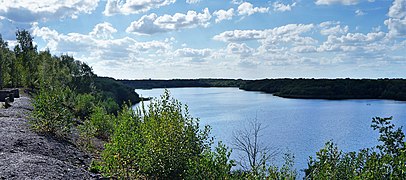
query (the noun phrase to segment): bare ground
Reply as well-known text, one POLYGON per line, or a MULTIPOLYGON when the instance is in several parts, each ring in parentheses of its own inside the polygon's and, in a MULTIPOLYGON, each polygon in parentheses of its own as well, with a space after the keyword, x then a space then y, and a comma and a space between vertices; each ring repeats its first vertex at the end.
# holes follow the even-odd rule
POLYGON ((0 180, 3 179, 95 179, 97 176, 87 171, 91 157, 77 149, 75 145, 67 141, 57 139, 51 136, 37 134, 29 128, 28 119, 29 113, 32 109, 29 97, 23 96, 17 99, 9 109, 0 108, 0 180))

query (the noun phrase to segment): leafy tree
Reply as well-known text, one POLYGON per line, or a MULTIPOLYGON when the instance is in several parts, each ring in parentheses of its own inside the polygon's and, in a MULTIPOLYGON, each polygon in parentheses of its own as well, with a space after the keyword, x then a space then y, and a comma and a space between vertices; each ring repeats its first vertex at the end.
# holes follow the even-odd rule
POLYGON ((21 74, 25 85, 31 88, 35 88, 35 83, 37 83, 39 74, 38 73, 38 69, 39 63, 37 57, 37 48, 34 44, 33 42, 33 38, 30 33, 26 30, 17 30, 16 34, 16 38, 18 43, 15 49, 16 58, 21 62, 21 74))
POLYGON ((33 103, 34 110, 32 112, 32 118, 31 123, 34 129, 40 132, 45 133, 53 134, 58 136, 63 137, 69 132, 73 124, 72 118, 73 116, 71 109, 71 100, 74 95, 72 91, 67 87, 62 87, 58 86, 56 87, 51 87, 47 89, 42 88, 36 96, 34 96, 33 103))
POLYGON ((141 117, 136 115, 128 106, 125 106, 119 114, 118 114, 115 127, 109 143, 105 144, 105 149, 102 153, 102 156, 104 168, 103 169, 107 176, 116 176, 122 178, 128 179, 133 178, 140 178, 140 171, 141 167, 139 163, 142 157, 141 155, 143 148, 143 139, 140 131, 141 117))
POLYGON ((194 176, 201 177, 205 174, 209 173, 211 177, 225 177, 230 171, 232 164, 228 161, 229 153, 226 147, 221 144, 217 147, 215 152, 211 152, 211 147, 212 141, 209 137, 210 128, 207 126, 201 131, 198 119, 193 118, 188 114, 187 106, 183 109, 181 103, 174 99, 171 99, 168 90, 160 98, 152 102, 147 110, 143 107, 135 113, 131 109, 125 108, 118 114, 114 131, 111 137, 111 141, 105 145, 105 149, 102 154, 105 173, 123 178, 141 178, 164 179, 177 179, 190 178, 194 176))

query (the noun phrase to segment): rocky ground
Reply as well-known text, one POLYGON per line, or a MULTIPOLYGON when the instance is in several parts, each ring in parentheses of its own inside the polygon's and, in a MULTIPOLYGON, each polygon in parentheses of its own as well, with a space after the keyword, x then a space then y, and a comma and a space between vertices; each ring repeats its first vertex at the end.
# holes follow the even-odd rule
POLYGON ((29 128, 28 119, 29 113, 32 109, 30 98, 23 96, 17 99, 9 109, 0 108, 0 180, 3 179, 96 179, 97 177, 87 171, 91 157, 77 149, 74 144, 67 141, 59 140, 50 136, 40 135, 34 132, 29 128))

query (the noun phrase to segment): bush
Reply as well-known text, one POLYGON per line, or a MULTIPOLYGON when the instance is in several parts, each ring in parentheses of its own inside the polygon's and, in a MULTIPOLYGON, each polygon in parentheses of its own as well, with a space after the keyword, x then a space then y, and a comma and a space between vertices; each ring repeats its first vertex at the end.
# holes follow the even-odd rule
POLYGON ((187 107, 184 108, 177 100, 171 99, 167 90, 161 98, 155 101, 151 102, 148 111, 144 108, 139 109, 136 113, 128 107, 124 107, 122 111, 118 114, 114 131, 111 137, 111 141, 105 145, 105 149, 102 154, 102 158, 106 175, 116 176, 120 178, 141 178, 164 179, 181 179, 198 175, 203 176, 211 173, 211 177, 222 177, 229 173, 232 165, 228 164, 229 153, 224 145, 220 145, 216 148, 216 152, 211 152, 210 149, 212 142, 209 137, 210 130, 208 126, 201 130, 199 127, 199 121, 189 115, 187 107))
POLYGON ((74 111, 75 117, 82 119, 80 120, 85 120, 86 117, 90 116, 94 107, 96 104, 96 99, 93 95, 89 94, 78 94, 75 98, 75 102, 74 111))
POLYGON ((65 136, 69 132, 72 125, 72 120, 73 114, 71 113, 72 105, 70 101, 75 94, 67 87, 51 87, 47 89, 41 88, 38 94, 34 98, 32 103, 34 108, 32 112, 32 116, 31 123, 33 128, 39 132, 52 134, 60 136, 65 136))

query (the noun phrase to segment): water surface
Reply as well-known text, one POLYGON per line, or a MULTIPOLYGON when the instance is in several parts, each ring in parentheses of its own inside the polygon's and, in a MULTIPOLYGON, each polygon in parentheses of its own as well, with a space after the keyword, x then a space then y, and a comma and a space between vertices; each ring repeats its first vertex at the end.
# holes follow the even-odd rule
MULTIPOLYGON (((249 121, 255 118, 266 128, 262 131, 261 141, 269 147, 277 148, 284 152, 289 151, 295 155, 295 165, 298 170, 307 167, 307 160, 309 156, 315 156, 315 152, 322 148, 327 140, 332 140, 338 144, 339 148, 345 151, 355 151, 361 148, 371 147, 378 144, 378 133, 370 128, 372 117, 378 116, 383 117, 394 116, 394 123, 398 126, 406 126, 406 102, 387 100, 328 100, 294 99, 281 98, 266 93, 242 91, 237 88, 170 88, 171 95, 189 106, 189 110, 192 116, 200 118, 202 125, 209 124, 212 128, 212 135, 232 148, 232 141, 233 133, 249 126, 249 121)), ((144 97, 159 97, 165 89, 140 90, 136 89, 137 93, 144 97)), ((238 152, 234 151, 232 157, 237 159, 238 152)), ((274 163, 281 164, 280 156, 274 163)))

